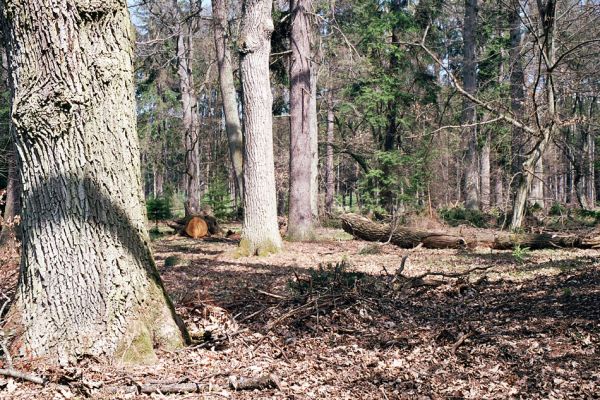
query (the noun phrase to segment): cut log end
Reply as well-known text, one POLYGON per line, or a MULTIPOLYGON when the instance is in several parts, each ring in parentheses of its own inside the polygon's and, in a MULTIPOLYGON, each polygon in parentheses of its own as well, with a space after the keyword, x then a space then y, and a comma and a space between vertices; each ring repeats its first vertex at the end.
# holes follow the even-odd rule
POLYGON ((201 217, 192 217, 187 223, 185 227, 185 233, 190 237, 196 239, 202 238, 207 235, 209 230, 207 222, 201 217))

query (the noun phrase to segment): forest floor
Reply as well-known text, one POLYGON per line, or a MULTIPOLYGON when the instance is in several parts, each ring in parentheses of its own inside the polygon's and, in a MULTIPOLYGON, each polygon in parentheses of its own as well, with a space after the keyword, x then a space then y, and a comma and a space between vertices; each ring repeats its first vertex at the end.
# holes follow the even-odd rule
MULTIPOLYGON (((85 365, 58 371, 36 371, 62 383, 39 386, 0 377, 0 399, 42 399, 81 398, 85 392, 93 398, 256 399, 413 399, 464 398, 477 399, 520 398, 533 399, 598 398, 600 391, 600 267, 597 250, 492 251, 488 249, 458 250, 405 249, 355 240, 339 229, 321 229, 313 243, 286 243, 283 253, 262 258, 241 258, 236 255, 236 242, 215 237, 199 240, 168 235, 153 242, 159 269, 177 308, 195 337, 204 337, 193 346, 175 353, 162 353, 157 365, 136 367, 85 365), (155 383, 198 382, 202 394, 107 394, 107 388, 155 383), (250 391, 234 391, 229 385, 230 376, 255 377, 270 374, 279 377, 279 388, 250 391), (395 274, 404 256, 408 256, 402 275, 395 274), (427 271, 450 275, 422 276, 427 271), (476 268, 466 275, 454 276, 476 268)), ((9 263, 0 268, 0 290, 14 292, 17 265, 9 263)))

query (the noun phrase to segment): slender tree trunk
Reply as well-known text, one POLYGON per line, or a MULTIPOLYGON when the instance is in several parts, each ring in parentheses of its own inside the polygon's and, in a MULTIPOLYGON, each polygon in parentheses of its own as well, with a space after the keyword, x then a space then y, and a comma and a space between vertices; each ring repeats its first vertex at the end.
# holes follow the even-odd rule
POLYGON ((17 245, 18 227, 18 219, 21 212, 21 180, 19 175, 19 171, 16 150, 11 139, 10 149, 7 154, 8 164, 8 182, 6 190, 5 205, 4 212, 2 216, 2 227, 0 233, 0 252, 16 249, 17 245))
POLYGON ((504 209, 504 177, 505 173, 501 165, 497 165, 495 169, 494 178, 494 182, 495 190, 494 188, 495 198, 494 203, 497 208, 504 209))
MULTIPOLYGON (((512 113, 517 120, 522 120, 524 103, 524 74, 521 59, 522 38, 519 0, 512 0, 509 13, 510 37, 510 48, 509 52, 510 74, 511 108, 512 113)), ((522 178, 520 175, 522 166, 524 161, 524 145, 526 141, 525 132, 520 128, 513 125, 511 129, 511 175, 516 178, 511 178, 514 183, 511 189, 515 189, 522 178)))
POLYGON ((310 26, 308 15, 311 5, 311 0, 292 0, 291 5, 292 24, 291 35, 292 58, 291 69, 291 85, 290 114, 291 120, 290 143, 290 190, 288 231, 287 235, 289 240, 308 240, 314 236, 314 230, 311 203, 312 186, 311 177, 311 134, 310 107, 311 87, 310 44, 309 38, 310 26))
MULTIPOLYGON (((478 0, 465 0, 465 10, 463 34, 464 51, 463 66, 463 84, 465 91, 471 94, 475 94, 477 90, 476 36, 478 5, 478 0)), ((465 205, 467 209, 478 209, 480 205, 479 188, 478 189, 479 177, 478 150, 477 139, 477 126, 471 126, 464 129, 467 142, 467 150, 465 160, 465 175, 464 179, 465 205)), ((462 122, 465 125, 473 125, 476 121, 476 111, 475 104, 465 98, 463 107, 462 122)))
POLYGON ((243 201, 243 135, 238 110, 231 57, 229 46, 229 38, 227 14, 227 0, 212 0, 213 24, 214 29, 215 45, 219 70, 219 75, 226 129, 229 147, 229 152, 235 177, 236 187, 236 191, 243 201))
POLYGON ((9 51, 13 97, 12 117, 23 177, 23 234, 20 276, 16 294, 5 328, 16 332, 11 351, 30 360, 40 357, 45 362, 67 362, 86 355, 126 362, 144 362, 155 360, 155 347, 173 349, 183 345, 184 337, 154 264, 146 231, 134 102, 132 31, 126 1, 59 3, 49 0, 7 1, 2 4, 4 33, 9 51))
POLYGON ((491 142, 491 134, 490 130, 487 130, 484 144, 481 151, 480 170, 480 188, 481 208, 486 211, 490 209, 491 203, 491 168, 490 164, 491 142))
POLYGON ((199 129, 199 122, 197 106, 197 98, 194 87, 192 66, 193 54, 193 45, 192 40, 194 17, 185 18, 178 5, 176 0, 174 0, 174 6, 178 11, 177 15, 179 19, 177 37, 177 71, 181 96, 184 134, 186 198, 184 206, 186 216, 194 215, 200 213, 201 183, 199 129))
POLYGON ((241 58, 241 71, 243 92, 245 145, 244 150, 244 222, 239 252, 244 255, 262 255, 279 251, 283 245, 278 228, 276 190, 274 168, 272 124, 272 98, 269 74, 270 40, 274 28, 271 16, 272 2, 268 0, 245 0, 243 6, 243 15, 239 43, 241 58))
MULTIPOLYGON (((18 245, 17 240, 18 218, 21 212, 21 180, 19 172, 17 156, 14 140, 13 124, 9 120, 9 127, 10 141, 9 148, 6 154, 8 169, 7 183, 4 212, 1 219, 0 242, 0 253, 14 255, 18 245)), ((6 52, 2 50, 2 80, 6 83, 6 87, 10 87, 8 56, 6 52)))
POLYGON ((326 162, 326 191, 325 208, 327 213, 331 214, 333 210, 335 185, 334 158, 333 144, 334 142, 334 118, 335 118, 333 106, 333 97, 330 90, 328 97, 327 129, 327 139, 326 162))
POLYGON ((536 162, 534 169, 534 177, 532 183, 531 190, 529 196, 529 203, 532 205, 537 205, 543 209, 545 208, 544 195, 544 182, 545 178, 544 169, 543 157, 536 162))
POLYGON ((309 109, 310 132, 311 148, 311 185, 310 198, 313 223, 318 223, 319 219, 319 186, 318 163, 319 159, 318 148, 319 135, 318 124, 317 101, 317 67, 314 63, 311 67, 311 81, 309 109))

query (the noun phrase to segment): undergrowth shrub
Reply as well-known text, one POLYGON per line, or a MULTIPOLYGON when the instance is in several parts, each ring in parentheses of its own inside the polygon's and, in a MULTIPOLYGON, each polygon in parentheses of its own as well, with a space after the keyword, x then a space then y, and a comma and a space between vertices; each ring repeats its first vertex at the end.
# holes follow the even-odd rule
POLYGON ((460 206, 439 208, 437 211, 440 217, 449 225, 454 227, 465 223, 481 228, 488 226, 488 221, 490 217, 481 211, 467 209, 462 205, 460 206))
POLYGON ((172 217, 171 204, 171 198, 167 196, 161 196, 157 197, 152 197, 146 200, 146 206, 148 218, 158 224, 159 221, 168 219, 172 217))

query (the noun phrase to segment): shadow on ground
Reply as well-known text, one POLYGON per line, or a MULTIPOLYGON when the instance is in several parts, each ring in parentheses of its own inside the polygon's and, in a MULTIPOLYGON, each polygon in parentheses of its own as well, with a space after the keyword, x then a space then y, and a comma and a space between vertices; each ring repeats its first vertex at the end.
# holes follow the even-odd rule
MULTIPOLYGON (((221 244, 221 253, 201 243, 168 245, 163 242, 156 247, 159 255, 192 249, 189 263, 161 269, 162 274, 179 307, 196 310, 208 304, 224 309, 236 323, 237 329, 248 332, 230 343, 234 355, 244 347, 254 349, 246 363, 256 364, 261 349, 271 355, 269 365, 287 380, 313 388, 315 397, 392 398, 414 398, 420 396, 467 398, 504 397, 547 398, 591 397, 598 393, 600 376, 600 269, 594 257, 573 255, 569 260, 516 264, 512 267, 515 273, 558 267, 562 272, 555 276, 540 275, 524 281, 478 279, 474 284, 467 279, 452 279, 435 288, 402 285, 392 280, 392 276, 367 274, 345 280, 343 273, 320 286, 310 280, 310 269, 273 262, 268 259, 234 259, 220 255, 231 253, 235 246, 230 243, 221 244), (299 280, 305 283, 304 294, 289 288, 299 280)), ((507 254, 473 255, 479 263, 515 263, 507 254)))

